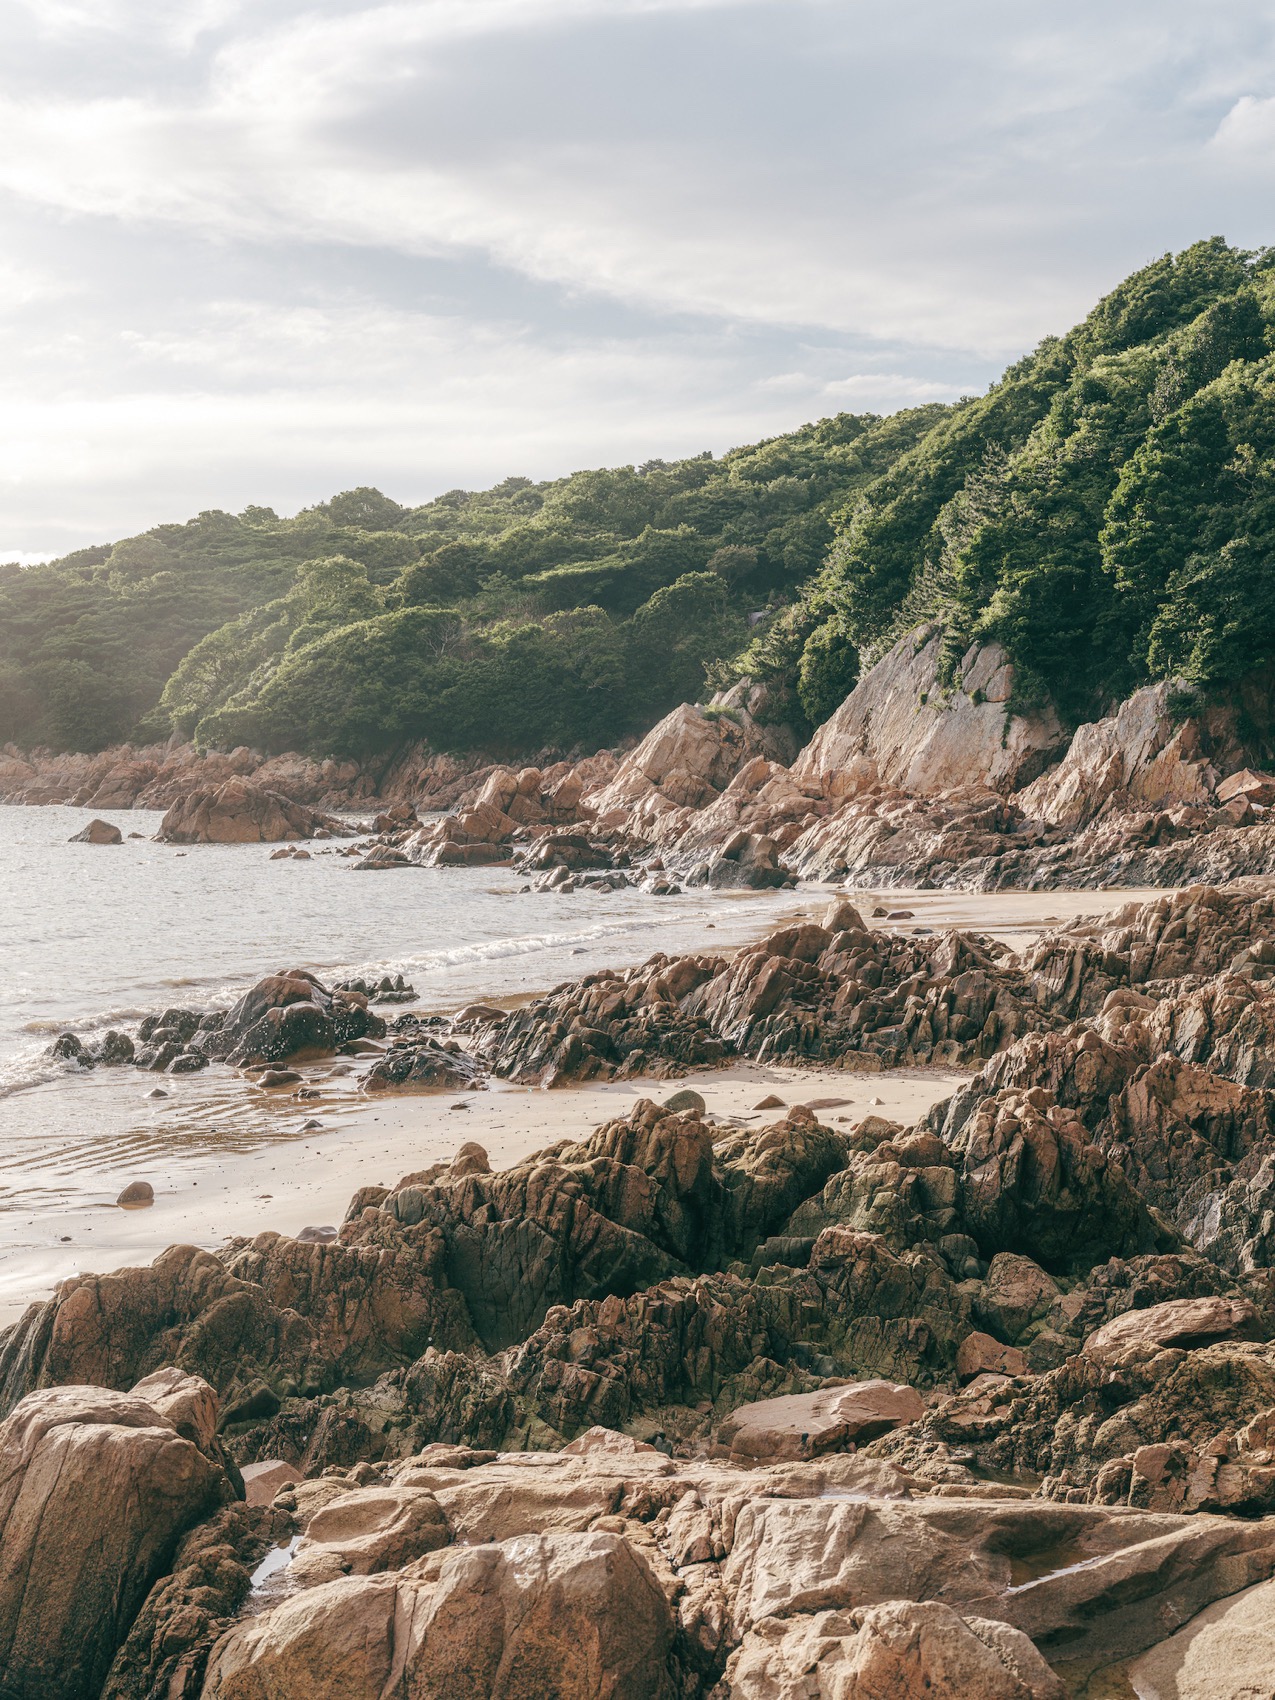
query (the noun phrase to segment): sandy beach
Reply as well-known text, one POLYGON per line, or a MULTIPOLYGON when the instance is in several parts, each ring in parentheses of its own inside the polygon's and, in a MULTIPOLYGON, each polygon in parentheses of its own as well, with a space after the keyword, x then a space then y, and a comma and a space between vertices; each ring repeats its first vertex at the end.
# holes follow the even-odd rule
MULTIPOLYGON (((739 1063, 721 1070, 696 1071, 679 1081, 644 1079, 542 1090, 498 1081, 472 1093, 368 1096, 358 1091, 359 1068, 329 1059, 303 1068, 303 1088, 267 1091, 220 1069, 195 1077, 161 1077, 165 1100, 145 1102, 158 1077, 99 1073, 94 1087, 115 1091, 125 1081, 139 1099, 139 1116, 154 1126, 102 1153, 101 1171, 60 1188, 55 1177, 31 1192, 29 1205, 0 1214, 0 1327, 68 1275, 148 1262, 167 1245, 187 1242, 214 1249, 232 1237, 339 1224, 354 1192, 363 1184, 393 1184, 400 1176, 447 1157, 469 1139, 484 1145, 494 1168, 506 1167, 561 1138, 581 1138, 643 1096, 662 1100, 684 1084, 701 1092, 711 1118, 766 1117, 754 1105, 770 1093, 790 1104, 835 1099, 820 1114, 851 1123, 873 1113, 910 1124, 956 1088, 964 1076, 951 1070, 915 1069, 872 1074, 739 1063), (145 1209, 121 1209, 114 1199, 130 1180, 148 1180, 156 1201, 145 1209)), ((888 911, 871 924, 891 929, 958 927, 996 937, 1018 951, 1053 924, 1165 894, 1131 890, 974 893, 896 890, 847 892, 868 918, 876 908, 888 911)), ((833 893, 810 890, 808 913, 820 915, 833 893)))

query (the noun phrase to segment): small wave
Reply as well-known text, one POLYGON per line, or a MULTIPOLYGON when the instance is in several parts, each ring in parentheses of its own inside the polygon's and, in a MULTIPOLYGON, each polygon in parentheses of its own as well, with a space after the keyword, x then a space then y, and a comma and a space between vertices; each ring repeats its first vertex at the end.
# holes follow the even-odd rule
POLYGON ((45 1050, 34 1053, 26 1052, 0 1064, 0 1100, 65 1076, 75 1075, 82 1076, 84 1072, 73 1063, 50 1057, 45 1050))
POLYGON ((127 1006, 122 1006, 82 1017, 61 1017, 37 1018, 23 1024, 20 1030, 34 1035, 49 1034, 56 1035, 66 1031, 86 1032, 100 1030, 141 1020, 151 1010, 127 1006))

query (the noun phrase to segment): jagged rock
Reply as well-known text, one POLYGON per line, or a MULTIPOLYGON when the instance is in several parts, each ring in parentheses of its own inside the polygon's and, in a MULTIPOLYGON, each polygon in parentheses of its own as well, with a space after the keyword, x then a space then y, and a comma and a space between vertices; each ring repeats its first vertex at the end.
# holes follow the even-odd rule
POLYGON ((1137 807, 1164 808, 1182 804, 1209 805, 1219 776, 1204 754, 1200 724, 1195 719, 1175 717, 1171 710, 1172 696, 1183 688, 1181 680, 1168 680, 1136 691, 1110 718, 1078 727, 1062 760, 1025 789, 1016 800, 1026 813, 1054 824, 1074 827, 1087 824, 1099 815, 1137 807))
POLYGON ((1105 1254, 1135 1255, 1142 1252, 1173 1249, 1178 1241, 1166 1224, 1154 1218, 1143 1201, 1090 1137, 1079 1117, 1055 1103, 1051 1093, 1037 1086, 1025 1092, 1008 1090, 982 1103, 951 1143, 960 1163, 961 1219, 986 1256, 1005 1251, 1032 1253, 1057 1271, 1089 1265, 1105 1254))
POLYGON ((293 1521, 286 1511, 234 1502, 184 1536, 173 1559, 171 1573, 154 1584, 114 1660, 101 1693, 101 1700, 196 1700, 208 1652, 249 1596, 251 1573, 267 1552, 289 1536, 293 1521))
POLYGON ((640 831, 672 810, 695 809, 712 800, 725 787, 744 762, 760 752, 765 738, 746 713, 710 714, 685 703, 669 713, 622 761, 607 785, 588 798, 601 825, 614 816, 631 831, 640 831))
MULTIPOLYGON (((1112 1502, 1128 1501, 1129 1479, 1126 1467, 1122 1486, 1102 1486, 1104 1469, 1171 1438, 1195 1454, 1219 1442, 1222 1459, 1229 1447, 1218 1440, 1275 1408, 1275 1347, 1257 1342, 1229 1342, 1186 1351, 1175 1348, 1126 1352, 1115 1369, 1103 1359, 1078 1352, 1047 1373, 986 1388, 974 1383, 962 1393, 937 1405, 926 1422, 937 1439, 971 1448, 991 1467, 1049 1477, 1048 1491, 1064 1498, 1110 1497, 1112 1502)), ((1164 1508, 1218 1506, 1211 1476, 1201 1481, 1194 1501, 1185 1491, 1153 1501, 1164 1508)), ((1135 1503, 1153 1504, 1150 1494, 1135 1503)))
POLYGON ((180 1536, 232 1493, 224 1471, 145 1399, 94 1387, 74 1386, 34 1393, 19 1403, 0 1428, 0 1682, 7 1700, 96 1700, 112 1661, 153 1581, 166 1570, 180 1536))
POLYGON ((236 777, 210 788, 197 788, 187 792, 169 808, 161 823, 158 836, 164 842, 189 844, 210 843, 253 843, 312 838, 321 829, 332 835, 346 831, 339 821, 243 778, 236 777))
POLYGON ((382 1038, 387 1030, 384 1020, 369 1009, 367 997, 359 992, 331 991, 306 969, 292 969, 265 977, 241 997, 214 1027, 199 1030, 194 1036, 199 1049, 207 1056, 240 1066, 283 1063, 295 1058, 324 1055, 355 1040, 382 1038))
POLYGON ((1275 802, 1275 776, 1255 772, 1246 768, 1230 775, 1217 786, 1216 797, 1219 804, 1226 804, 1239 799, 1266 807, 1275 802))
POLYGON ((419 1041, 396 1040, 384 1057, 373 1064, 361 1082, 362 1090, 369 1092, 392 1090, 422 1091, 441 1090, 472 1090, 484 1084, 484 1071, 453 1042, 446 1046, 428 1036, 419 1041))
POLYGON ((719 1062, 734 1053, 762 1060, 825 1060, 862 1068, 983 1060, 1029 1029, 1058 1024, 1038 1007, 1025 978, 1016 968, 997 968, 1001 947, 954 932, 923 939, 850 928, 837 933, 806 923, 783 928, 729 960, 714 956, 656 957, 624 974, 603 970, 520 1007, 481 1034, 480 1055, 498 1075, 550 1085, 573 1079, 606 1078, 719 1062))

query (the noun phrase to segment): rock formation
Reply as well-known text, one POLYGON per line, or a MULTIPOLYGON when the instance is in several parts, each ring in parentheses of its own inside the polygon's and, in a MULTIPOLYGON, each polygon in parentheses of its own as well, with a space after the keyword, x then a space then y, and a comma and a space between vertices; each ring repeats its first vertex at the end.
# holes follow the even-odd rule
POLYGON ((346 830, 339 821, 238 776, 215 787, 190 789, 168 809, 160 825, 159 836, 165 842, 184 844, 218 844, 263 843, 312 838, 320 833, 330 836, 346 830))

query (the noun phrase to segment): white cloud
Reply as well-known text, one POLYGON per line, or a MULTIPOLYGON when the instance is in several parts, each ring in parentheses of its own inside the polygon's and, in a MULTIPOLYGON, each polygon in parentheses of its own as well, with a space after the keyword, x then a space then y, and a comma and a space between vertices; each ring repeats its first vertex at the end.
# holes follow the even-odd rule
POLYGON ((1230 156, 1253 156, 1257 162, 1269 169, 1272 149, 1275 144, 1275 97, 1262 97, 1246 94, 1235 101, 1220 123, 1211 143, 1220 152, 1230 156))
POLYGON ((836 407, 886 408, 981 388, 1007 358, 1072 321, 1134 264, 1219 229, 1242 243, 1261 242, 1275 167, 1275 68, 1275 33, 1265 0, 1206 10, 1191 0, 1074 1, 1066 11, 984 0, 584 0, 190 0, 21 0, 28 29, 0 73, 0 206, 11 269, 0 269, 0 381, 10 400, 5 521, 21 505, 28 548, 51 513, 136 527, 157 502, 230 505, 247 477, 313 496, 360 481, 464 481, 509 469, 730 444, 836 407))

